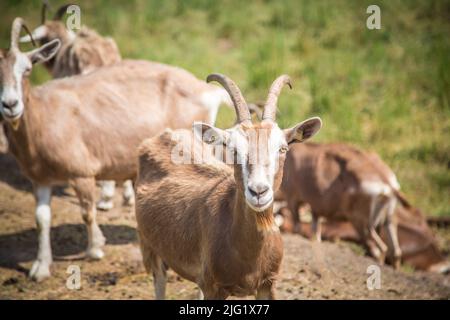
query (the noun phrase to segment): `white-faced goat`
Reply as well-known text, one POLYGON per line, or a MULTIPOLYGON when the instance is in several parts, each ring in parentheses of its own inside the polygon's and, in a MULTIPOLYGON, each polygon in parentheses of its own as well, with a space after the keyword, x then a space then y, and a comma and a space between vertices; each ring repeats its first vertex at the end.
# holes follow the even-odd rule
MULTIPOLYGON (((122 58, 116 43, 112 38, 99 36, 95 31, 84 26, 77 32, 67 29, 62 20, 64 14, 70 5, 65 5, 60 7, 55 14, 53 20, 47 20, 46 17, 48 9, 48 4, 44 2, 42 8, 41 25, 31 32, 32 36, 26 35, 20 38, 20 42, 30 42, 33 40, 39 41, 40 45, 44 45, 56 39, 61 40, 61 48, 55 56, 44 64, 55 79, 80 74, 87 74, 99 68, 120 62, 122 58)), ((113 206, 113 198, 115 191, 115 181, 100 181, 101 193, 99 201, 97 203, 97 208, 103 210, 110 210, 113 206)), ((131 180, 127 180, 124 184, 123 199, 123 204, 129 206, 134 204, 134 192, 131 180)))
POLYGON ((36 217, 39 234, 39 245, 38 256, 31 269, 30 276, 39 281, 49 276, 52 257, 50 242, 51 213, 50 209, 51 189, 53 185, 69 183, 76 190, 82 209, 82 215, 88 229, 88 242, 87 257, 102 258, 104 238, 96 221, 95 180, 123 180, 136 178, 137 169, 137 147, 146 138, 153 136, 167 128, 189 128, 194 121, 205 121, 212 124, 221 101, 229 101, 226 91, 199 80, 185 70, 160 64, 136 60, 125 60, 112 66, 100 68, 92 73, 53 80, 36 87, 31 86, 28 79, 33 64, 47 61, 55 55, 60 46, 60 40, 55 40, 29 52, 20 52, 18 41, 23 22, 22 18, 15 18, 12 27, 10 49, 0 51, 0 111, 5 123, 10 150, 18 162, 24 174, 32 181, 37 204, 36 217))
POLYGON ((376 230, 381 224, 385 225, 395 268, 399 267, 401 259, 401 253, 397 233, 397 224, 395 212, 397 201, 406 202, 399 191, 399 184, 394 173, 380 158, 377 154, 364 152, 346 144, 316 144, 306 143, 294 146, 287 156, 285 167, 285 174, 280 189, 287 202, 297 229, 299 228, 298 210, 301 205, 306 203, 310 205, 312 213, 312 230, 316 240, 321 241, 320 217, 324 217, 330 221, 338 221, 342 220, 351 222, 357 232, 361 240, 367 247, 371 255, 383 263, 388 249, 376 230))
POLYGON ((181 276, 198 284, 206 299, 223 299, 231 295, 242 296, 256 294, 257 298, 274 298, 274 283, 278 274, 283 254, 282 240, 273 218, 272 210, 274 193, 279 187, 283 173, 283 165, 289 144, 306 140, 315 134, 321 127, 321 119, 311 118, 289 129, 281 130, 275 120, 278 96, 284 84, 290 84, 288 76, 278 77, 271 86, 261 123, 252 124, 248 107, 238 87, 224 75, 212 74, 206 81, 218 81, 231 95, 237 114, 237 124, 230 129, 222 130, 207 124, 194 123, 194 130, 206 144, 224 144, 235 160, 232 167, 219 160, 210 159, 207 163, 193 164, 175 164, 171 154, 178 141, 168 132, 145 141, 140 145, 139 168, 136 183, 136 215, 140 242, 145 266, 148 272, 153 273, 156 299, 165 298, 166 268, 170 267, 181 276))

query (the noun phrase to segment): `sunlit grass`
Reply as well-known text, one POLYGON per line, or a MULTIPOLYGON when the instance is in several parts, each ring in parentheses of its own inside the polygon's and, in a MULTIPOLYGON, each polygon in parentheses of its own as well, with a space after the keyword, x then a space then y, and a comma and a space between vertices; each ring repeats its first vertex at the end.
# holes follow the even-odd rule
MULTIPOLYGON (((162 1, 156 0, 101 1, 78 1, 82 10, 82 22, 103 34, 115 37, 124 57, 155 60, 184 67, 203 80, 210 72, 220 72, 231 76, 240 86, 249 101, 264 101, 271 82, 278 74, 287 73, 293 78, 294 90, 285 89, 280 99, 279 121, 282 126, 290 126, 310 115, 320 115, 324 121, 324 128, 317 137, 317 141, 346 141, 378 152, 397 174, 403 189, 415 204, 431 215, 450 215, 450 24, 449 19, 450 5, 448 1, 378 1, 382 15, 382 29, 370 31, 366 27, 366 9, 371 1, 301 1, 295 0, 242 2, 237 0, 219 1, 197 0, 162 1)), ((40 2, 11 0, 0 3, 0 46, 8 47, 10 24, 15 16, 23 16, 31 27, 37 26, 40 18, 40 2)), ((224 127, 231 125, 235 119, 232 110, 224 108, 219 112, 218 125, 224 127)), ((36 84, 50 78, 44 68, 38 67, 31 77, 36 84)), ((50 1, 55 9, 65 1, 50 1)))

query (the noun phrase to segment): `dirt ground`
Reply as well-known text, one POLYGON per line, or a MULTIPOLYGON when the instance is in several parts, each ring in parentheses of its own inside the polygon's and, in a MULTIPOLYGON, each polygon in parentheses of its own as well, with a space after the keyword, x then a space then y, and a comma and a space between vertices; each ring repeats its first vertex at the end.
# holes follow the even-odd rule
MULTIPOLYGON (((102 261, 88 261, 81 259, 73 259, 74 255, 82 254, 87 242, 86 233, 77 203, 72 190, 65 188, 55 190, 52 205, 53 215, 51 235, 54 263, 52 267, 52 278, 38 284, 27 279, 26 275, 37 253, 37 236, 34 219, 34 203, 30 183, 22 177, 12 156, 0 154, 0 299, 152 299, 154 295, 150 277, 146 274, 142 264, 137 241, 133 208, 121 208, 120 194, 116 195, 116 209, 109 212, 99 212, 98 220, 106 238, 105 257, 102 261), (65 272, 70 265, 78 265, 81 270, 81 290, 70 290, 65 286, 69 274, 65 272)), ((376 264, 372 259, 361 255, 361 249, 343 242, 314 244, 298 235, 284 235, 285 255, 277 287, 277 296, 281 299, 450 299, 450 276, 440 275, 423 272, 414 272, 404 267, 402 271, 395 271, 390 267, 381 267, 381 289, 368 290, 366 282, 368 266, 376 264)), ((195 299, 197 295, 196 286, 170 272, 167 293, 169 299, 195 299)), ((448 244, 448 231, 439 241, 448 244)))

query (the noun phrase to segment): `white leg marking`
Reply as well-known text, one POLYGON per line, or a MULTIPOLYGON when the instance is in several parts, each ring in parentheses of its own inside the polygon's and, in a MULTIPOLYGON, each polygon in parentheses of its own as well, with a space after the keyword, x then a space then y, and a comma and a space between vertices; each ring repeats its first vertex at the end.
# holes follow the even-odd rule
POLYGON ((86 223, 88 231, 88 241, 87 256, 92 259, 97 260, 104 258, 104 253, 102 249, 105 243, 105 239, 96 221, 96 209, 93 205, 92 208, 87 210, 92 210, 92 213, 86 213, 92 217, 92 221, 86 223))
POLYGON ((101 192, 100 199, 97 204, 97 209, 106 211, 112 209, 114 205, 113 203, 113 199, 115 191, 115 181, 101 181, 100 184, 101 188, 101 192))
POLYGON ((127 206, 131 206, 134 205, 135 201, 135 196, 132 181, 130 180, 128 180, 124 182, 123 187, 124 188, 123 193, 123 204, 127 206))
POLYGON ((50 276, 50 272, 49 268, 52 261, 52 254, 50 240, 51 214, 50 202, 51 198, 51 187, 42 187, 40 186, 35 188, 36 207, 36 211, 35 211, 37 226, 39 234, 39 242, 38 255, 36 260, 33 264, 31 269, 29 275, 33 280, 41 281, 50 276))

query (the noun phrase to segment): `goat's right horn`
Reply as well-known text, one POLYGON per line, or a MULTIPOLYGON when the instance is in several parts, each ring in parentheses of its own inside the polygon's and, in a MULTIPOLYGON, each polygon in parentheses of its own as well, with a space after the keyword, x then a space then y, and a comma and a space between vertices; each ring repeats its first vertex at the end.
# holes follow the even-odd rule
POLYGON ((237 119, 238 123, 250 121, 251 123, 251 115, 246 102, 239 88, 231 79, 224 75, 215 73, 215 74, 209 74, 206 81, 209 82, 215 81, 221 84, 230 96, 233 102, 236 111, 237 119))

